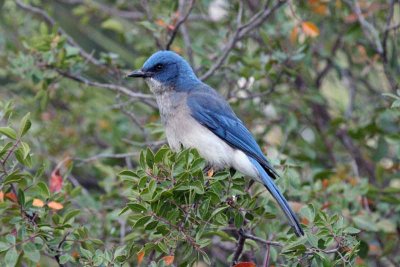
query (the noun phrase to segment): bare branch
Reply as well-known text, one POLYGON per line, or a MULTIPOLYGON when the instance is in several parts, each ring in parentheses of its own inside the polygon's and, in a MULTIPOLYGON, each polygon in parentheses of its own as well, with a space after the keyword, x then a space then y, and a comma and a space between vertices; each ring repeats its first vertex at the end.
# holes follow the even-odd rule
MULTIPOLYGON (((188 18, 194 6, 195 0, 191 0, 189 3, 189 7, 187 12, 186 13, 183 17, 181 17, 181 13, 179 14, 180 18, 171 34, 170 38, 166 46, 166 50, 170 50, 170 47, 173 42, 180 27, 188 18)), ((180 4, 184 3, 184 1, 182 2, 180 2, 180 4)), ((181 9, 183 9, 182 7, 181 9)))
POLYGON ((246 237, 241 234, 241 232, 244 230, 240 229, 239 232, 239 236, 235 252, 233 256, 232 262, 232 266, 236 264, 239 259, 240 255, 242 254, 246 238, 246 237))
MULTIPOLYGON (((188 29, 186 23, 182 23, 180 28, 179 29, 182 35, 183 40, 185 45, 184 46, 186 50, 186 52, 190 65, 194 67, 192 68, 195 69, 194 65, 193 54, 192 45, 188 29)), ((178 10, 179 14, 183 14, 184 12, 185 4, 186 0, 179 0, 179 8, 178 10)), ((188 16, 187 21, 189 18, 188 16)))
MULTIPOLYGON (((383 63, 383 67, 384 73, 388 80, 392 90, 394 93, 397 89, 398 85, 389 68, 388 63, 388 57, 387 50, 389 34, 391 28, 390 26, 394 13, 394 8, 395 0, 391 0, 390 6, 389 9, 389 14, 386 21, 386 26, 383 35, 382 45, 383 49, 381 57, 382 57, 383 63)), ((394 25, 394 29, 396 29, 396 25, 394 25)), ((400 24, 397 25, 399 28, 400 24)))
POLYGON ((354 0, 354 5, 351 5, 350 1, 346 1, 351 7, 356 15, 359 22, 363 30, 365 35, 375 47, 376 50, 381 56, 383 52, 383 48, 381 42, 379 38, 379 34, 375 27, 365 19, 364 15, 363 15, 359 4, 357 0, 354 0))
POLYGON ((387 42, 389 35, 389 30, 387 30, 390 26, 391 21, 393 17, 394 11, 394 6, 395 2, 396 1, 392 0, 391 1, 389 9, 389 14, 386 21, 386 28, 383 35, 382 46, 383 46, 382 57, 384 62, 387 62, 387 42))
MULTIPOLYGON (((145 10, 146 16, 148 21, 153 22, 153 15, 150 8, 148 1, 149 0, 141 0, 141 4, 144 10, 145 10)), ((145 30, 150 33, 150 34, 153 38, 155 42, 158 49, 163 49, 163 46, 160 41, 159 38, 152 33, 148 30, 145 30)))
POLYGON ((283 247, 283 244, 280 243, 275 241, 266 240, 250 234, 243 231, 241 231, 240 234, 241 235, 246 238, 249 239, 259 242, 265 245, 272 246, 283 247))
POLYGON ((149 99, 153 100, 154 96, 153 95, 135 92, 132 91, 126 87, 118 85, 103 83, 98 82, 94 81, 91 81, 81 76, 75 75, 65 71, 58 69, 53 69, 56 71, 61 75, 65 77, 83 84, 96 87, 103 88, 116 92, 121 93, 127 96, 134 98, 145 99, 149 99))
MULTIPOLYGON (((235 46, 237 42, 243 38, 250 32, 265 22, 270 16, 276 10, 283 5, 287 1, 278 1, 273 7, 269 8, 267 3, 263 10, 259 12, 250 19, 247 23, 243 24, 240 23, 242 16, 242 11, 243 13, 242 6, 239 10, 237 20, 237 28, 233 35, 225 46, 220 57, 216 59, 214 65, 212 65, 210 69, 200 77, 201 80, 205 80, 214 74, 215 71, 220 68, 228 56, 231 51, 235 46)), ((239 2, 242 4, 242 1, 239 2)))
POLYGON ((343 78, 343 82, 346 88, 348 88, 349 92, 349 103, 347 108, 345 112, 345 117, 346 119, 350 119, 352 115, 354 109, 355 101, 356 89, 356 85, 349 69, 342 69, 341 72, 341 74, 343 78))
MULTIPOLYGON (((142 133, 142 135, 146 143, 148 140, 149 135, 147 131, 143 125, 141 124, 143 124, 139 119, 133 112, 125 108, 126 105, 121 105, 121 103, 119 107, 118 107, 121 112, 130 118, 133 123, 139 128, 142 133)), ((120 99, 118 94, 117 99, 118 103, 120 103, 120 99)), ((129 104, 129 101, 128 102, 129 104)))
POLYGON ((397 23, 397 24, 390 26, 385 29, 385 32, 387 32, 399 29, 400 27, 400 23, 397 23))
POLYGON ((326 64, 324 68, 317 74, 316 83, 315 83, 317 88, 319 88, 321 85, 323 80, 330 70, 334 65, 334 63, 331 58, 334 58, 335 55, 337 50, 341 47, 342 43, 342 35, 343 34, 339 33, 333 46, 331 50, 330 56, 326 58, 326 64))
POLYGON ((84 163, 86 163, 96 161, 100 159, 109 158, 115 158, 119 159, 120 158, 124 158, 137 156, 140 154, 137 152, 132 152, 128 153, 112 154, 108 154, 104 153, 96 155, 86 158, 74 158, 74 160, 84 163))
POLYGON ((269 266, 270 256, 270 245, 267 245, 266 248, 266 253, 263 264, 263 267, 267 267, 269 266))
POLYGON ((376 184, 375 171, 375 166, 368 160, 364 158, 361 151, 359 147, 354 144, 353 141, 349 135, 347 129, 341 129, 336 132, 336 134, 342 143, 343 145, 348 151, 357 164, 357 165, 360 170, 362 174, 365 174, 369 176, 369 180, 372 184, 376 184))

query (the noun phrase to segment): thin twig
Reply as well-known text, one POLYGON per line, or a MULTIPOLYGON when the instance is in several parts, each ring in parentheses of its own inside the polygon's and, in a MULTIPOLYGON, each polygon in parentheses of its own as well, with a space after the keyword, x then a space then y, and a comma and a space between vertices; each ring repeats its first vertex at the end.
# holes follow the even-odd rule
MULTIPOLYGON (((387 42, 389 35, 389 31, 387 30, 385 30, 383 34, 382 45, 383 49, 382 54, 383 61, 386 63, 388 59, 387 56, 387 42)), ((386 25, 386 29, 388 29, 390 25, 391 21, 393 17, 394 12, 394 8, 395 0, 391 0, 390 6, 389 9, 389 15, 387 16, 386 25)))
MULTIPOLYGON (((193 54, 192 45, 188 29, 186 23, 182 23, 180 29, 180 31, 182 35, 185 46, 187 56, 190 64, 193 68, 193 69, 197 69, 194 66, 193 54)), ((183 14, 186 0, 179 0, 179 14, 183 14)))
POLYGON ((356 15, 359 22, 365 34, 365 35, 375 47, 376 51, 381 55, 383 52, 383 48, 381 42, 379 38, 379 34, 378 32, 372 24, 367 21, 362 13, 360 6, 357 0, 354 0, 354 5, 351 5, 350 1, 346 1, 351 7, 356 15))
POLYGON ((266 253, 263 264, 263 267, 267 267, 269 266, 270 254, 270 245, 267 245, 266 248, 266 253))
POLYGON ((178 22, 176 24, 172 32, 169 40, 166 46, 166 50, 170 50, 170 47, 172 44, 181 25, 187 20, 194 6, 195 0, 190 0, 189 5, 188 11, 186 13, 182 18, 180 13, 179 15, 180 17, 180 18, 178 22))
POLYGON ((280 243, 275 241, 266 240, 250 234, 243 231, 241 232, 239 232, 239 234, 248 239, 251 239, 255 241, 259 242, 266 245, 272 246, 283 247, 283 244, 280 243))
POLYGON ((400 23, 397 23, 397 24, 390 26, 385 29, 385 32, 387 32, 399 29, 400 27, 400 23))
POLYGON ((135 92, 133 92, 126 87, 118 85, 103 83, 98 82, 94 81, 91 81, 81 76, 75 75, 69 72, 64 71, 59 69, 53 69, 61 75, 67 78, 71 79, 89 86, 99 87, 100 88, 104 88, 112 91, 121 93, 125 95, 133 98, 146 99, 154 99, 153 95, 135 92))
POLYGON ((89 193, 86 188, 82 186, 78 180, 73 176, 70 174, 66 176, 68 177, 67 178, 71 183, 74 187, 79 187, 81 188, 81 192, 85 195, 89 195, 89 193))
POLYGON ((137 152, 131 152, 129 153, 110 154, 108 154, 104 153, 95 155, 87 158, 74 158, 74 160, 84 163, 91 162, 101 159, 106 158, 120 158, 133 157, 139 155, 139 153, 137 152))
POLYGON ((61 254, 60 253, 61 251, 60 250, 62 246, 63 243, 67 241, 67 237, 72 233, 70 231, 66 233, 63 238, 60 242, 57 247, 57 254, 53 257, 55 258, 57 262, 60 267, 65 266, 64 264, 61 264, 60 259, 61 254))
POLYGON ((272 8, 268 8, 268 2, 265 6, 263 10, 259 12, 250 19, 247 23, 243 24, 240 23, 243 13, 242 1, 240 1, 240 5, 238 14, 237 19, 237 28, 228 42, 225 46, 220 56, 216 59, 214 63, 209 70, 200 77, 201 80, 205 80, 214 74, 215 71, 219 69, 227 58, 229 54, 233 49, 238 41, 245 37, 247 34, 259 26, 267 20, 270 16, 276 10, 283 5, 287 1, 278 1, 272 8))
POLYGON ((232 266, 236 264, 238 261, 240 256, 243 251, 244 246, 246 238, 245 236, 240 233, 244 230, 240 229, 239 232, 239 236, 235 252, 233 256, 232 262, 232 266))
MULTIPOLYGON (((153 15, 150 8, 148 1, 149 0, 141 0, 141 4, 143 8, 145 11, 147 19, 149 22, 153 22, 153 15)), ((155 42, 158 49, 163 49, 163 44, 162 46, 161 42, 157 36, 153 34, 150 30, 146 29, 146 30, 153 38, 155 42)))

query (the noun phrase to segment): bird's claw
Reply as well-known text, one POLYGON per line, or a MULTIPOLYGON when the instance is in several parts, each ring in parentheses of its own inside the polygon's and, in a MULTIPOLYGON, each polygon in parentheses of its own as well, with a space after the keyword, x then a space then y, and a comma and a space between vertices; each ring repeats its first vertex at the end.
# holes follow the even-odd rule
POLYGON ((214 172, 213 168, 210 168, 207 172, 207 176, 210 177, 212 177, 214 173, 214 172))

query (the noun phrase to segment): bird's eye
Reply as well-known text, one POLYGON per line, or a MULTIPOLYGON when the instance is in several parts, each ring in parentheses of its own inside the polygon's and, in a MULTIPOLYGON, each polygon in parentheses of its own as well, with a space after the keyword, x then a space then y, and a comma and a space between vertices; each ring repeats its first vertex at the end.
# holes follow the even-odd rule
POLYGON ((156 71, 157 69, 158 71, 163 69, 163 65, 161 64, 157 64, 155 67, 156 71))

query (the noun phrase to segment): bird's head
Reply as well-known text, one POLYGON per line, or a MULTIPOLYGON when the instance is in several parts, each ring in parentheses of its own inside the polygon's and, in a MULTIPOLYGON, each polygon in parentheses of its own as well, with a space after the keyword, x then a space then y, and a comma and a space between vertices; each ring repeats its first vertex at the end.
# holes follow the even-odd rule
POLYGON ((179 91, 186 90, 191 83, 198 80, 191 67, 183 58, 174 52, 170 51, 158 51, 148 58, 141 69, 133 71, 127 74, 127 77, 135 77, 144 78, 149 85, 151 90, 155 93, 161 93, 166 90, 175 90, 179 91))

